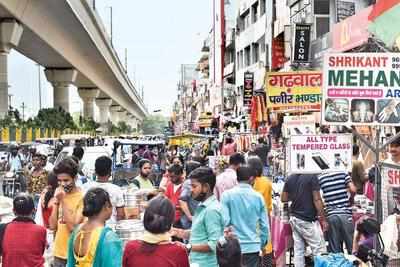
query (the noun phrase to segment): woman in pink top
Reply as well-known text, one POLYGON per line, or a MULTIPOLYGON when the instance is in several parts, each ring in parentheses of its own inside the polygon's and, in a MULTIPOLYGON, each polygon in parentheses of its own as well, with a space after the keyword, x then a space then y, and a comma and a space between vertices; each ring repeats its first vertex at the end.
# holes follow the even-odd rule
POLYGON ((221 154, 225 156, 229 156, 233 154, 237 151, 237 146, 232 137, 226 137, 225 139, 225 143, 222 149, 221 154))

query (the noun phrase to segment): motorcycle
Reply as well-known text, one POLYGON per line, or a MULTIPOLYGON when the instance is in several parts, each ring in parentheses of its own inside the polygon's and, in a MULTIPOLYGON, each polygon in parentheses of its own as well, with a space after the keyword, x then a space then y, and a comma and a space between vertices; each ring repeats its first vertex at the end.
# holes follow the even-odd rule
POLYGON ((2 179, 2 185, 3 195, 12 198, 18 194, 20 192, 25 192, 27 188, 27 185, 26 178, 23 171, 9 171, 4 174, 4 175, 2 179))

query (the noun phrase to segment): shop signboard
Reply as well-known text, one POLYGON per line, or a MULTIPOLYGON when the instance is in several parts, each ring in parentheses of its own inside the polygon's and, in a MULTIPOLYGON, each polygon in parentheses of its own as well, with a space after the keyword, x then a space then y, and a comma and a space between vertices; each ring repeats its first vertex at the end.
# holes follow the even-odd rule
POLYGON ((311 134, 315 134, 316 133, 316 129, 315 125, 316 121, 314 115, 300 115, 296 116, 285 116, 284 118, 283 129, 283 136, 287 138, 293 135, 311 134))
POLYGON ((322 119, 324 124, 337 125, 365 125, 372 126, 376 125, 389 126, 398 126, 400 122, 400 54, 396 53, 339 53, 337 54, 327 54, 324 61, 323 98, 322 119))
POLYGON ((330 171, 344 171, 348 172, 351 171, 352 165, 352 134, 325 134, 323 135, 294 135, 290 136, 289 148, 289 173, 320 173, 330 171))
POLYGON ((244 75, 244 91, 243 96, 244 106, 250 106, 253 94, 254 86, 254 73, 249 72, 245 72, 244 75))
POLYGON ((315 69, 321 69, 323 68, 323 64, 324 58, 325 53, 329 52, 332 47, 332 34, 333 33, 329 32, 319 38, 312 41, 311 46, 311 66, 315 69))
POLYGON ((286 60, 285 55, 285 47, 284 42, 283 35, 279 35, 278 37, 272 39, 272 63, 271 67, 273 71, 274 70, 280 69, 283 67, 286 60))
POLYGON ((310 48, 311 40, 311 25, 309 24, 295 24, 294 36, 293 41, 293 48, 294 46, 293 53, 292 62, 295 63, 308 63, 309 61, 310 48))
POLYGON ((372 9, 372 6, 359 11, 356 15, 349 17, 345 19, 339 23, 333 25, 333 42, 332 47, 334 52, 344 52, 362 45, 367 42, 370 35, 368 29, 369 22, 368 17, 372 9))
POLYGON ((266 81, 267 107, 270 111, 281 112, 297 112, 320 111, 322 98, 321 93, 322 77, 322 73, 317 71, 303 71, 299 72, 267 72, 266 81))
MULTIPOLYGON (((400 210, 400 170, 392 168, 387 167, 383 167, 382 170, 382 196, 381 194, 383 213, 383 218, 387 218, 388 215, 393 214, 396 210, 400 210)), ((388 163, 396 164, 389 161, 388 163)))
POLYGON ((340 22, 349 17, 353 16, 355 13, 355 3, 353 2, 337 0, 336 3, 337 22, 340 22))

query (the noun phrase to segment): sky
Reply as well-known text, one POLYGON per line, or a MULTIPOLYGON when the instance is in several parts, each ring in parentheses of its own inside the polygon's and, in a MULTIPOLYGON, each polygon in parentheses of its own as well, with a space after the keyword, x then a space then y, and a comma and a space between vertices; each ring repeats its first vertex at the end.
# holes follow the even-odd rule
MULTIPOLYGON (((109 32, 110 28, 110 11, 109 6, 113 6, 113 44, 123 63, 124 61, 126 48, 128 57, 128 74, 131 80, 140 88, 144 87, 144 101, 150 112, 161 109, 162 115, 170 115, 173 103, 177 96, 177 85, 179 78, 180 64, 195 64, 200 59, 202 43, 211 28, 212 18, 211 0, 179 0, 157 1, 122 0, 96 0, 96 8, 109 32)), ((11 51, 9 58, 9 94, 13 94, 11 104, 21 110, 22 101, 26 106, 25 117, 35 115, 38 110, 39 95, 38 91, 39 77, 38 66, 32 61, 15 51, 11 51)), ((41 68, 42 107, 51 107, 53 103, 53 95, 51 86, 47 81, 41 68)), ((81 110, 82 104, 75 89, 71 89, 71 112, 77 112, 81 110)))

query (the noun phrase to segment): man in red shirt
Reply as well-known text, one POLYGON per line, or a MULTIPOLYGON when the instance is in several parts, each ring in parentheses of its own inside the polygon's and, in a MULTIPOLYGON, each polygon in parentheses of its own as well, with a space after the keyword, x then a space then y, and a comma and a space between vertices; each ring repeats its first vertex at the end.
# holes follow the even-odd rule
POLYGON ((43 226, 36 225, 32 217, 34 209, 34 202, 32 197, 25 193, 23 193, 16 196, 13 201, 13 208, 16 218, 11 223, 4 225, 0 228, 0 236, 2 260, 2 267, 43 267, 45 262, 43 256, 44 251, 47 244, 46 239, 46 230, 43 226))
POLYGON ((170 182, 168 183, 166 188, 165 195, 173 204, 175 207, 175 216, 174 227, 182 228, 180 226, 180 221, 181 213, 179 203, 179 199, 181 194, 183 181, 183 168, 181 165, 175 164, 171 166, 170 166, 168 170, 168 174, 170 178, 170 182))

